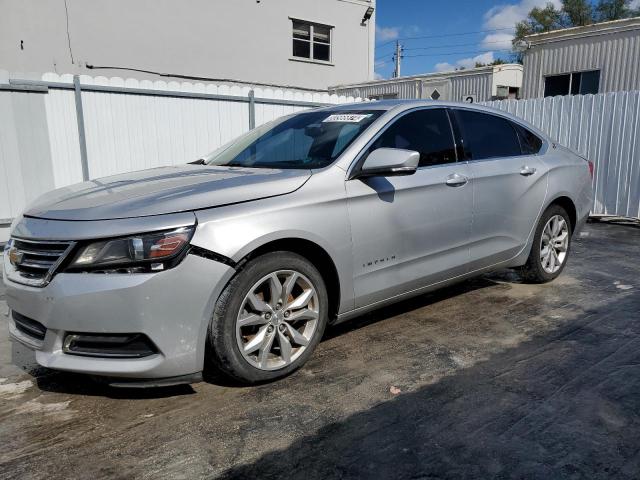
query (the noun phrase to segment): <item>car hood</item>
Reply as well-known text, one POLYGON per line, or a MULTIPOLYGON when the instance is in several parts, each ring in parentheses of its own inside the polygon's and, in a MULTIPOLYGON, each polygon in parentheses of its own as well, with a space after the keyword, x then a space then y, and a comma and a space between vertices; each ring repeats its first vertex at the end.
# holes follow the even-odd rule
POLYGON ((195 210, 266 198, 293 192, 302 186, 311 175, 311 170, 281 170, 198 165, 164 167, 108 177, 85 182, 58 189, 41 196, 25 212, 26 216, 57 220, 101 220, 147 216, 195 210))

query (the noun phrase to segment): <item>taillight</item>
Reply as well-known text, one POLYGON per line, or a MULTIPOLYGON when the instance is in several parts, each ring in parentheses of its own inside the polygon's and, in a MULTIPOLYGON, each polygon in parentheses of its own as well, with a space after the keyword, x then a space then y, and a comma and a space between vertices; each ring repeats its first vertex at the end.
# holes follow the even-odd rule
POLYGON ((588 161, 588 166, 590 175, 592 180, 593 180, 594 176, 594 164, 592 161, 588 161))

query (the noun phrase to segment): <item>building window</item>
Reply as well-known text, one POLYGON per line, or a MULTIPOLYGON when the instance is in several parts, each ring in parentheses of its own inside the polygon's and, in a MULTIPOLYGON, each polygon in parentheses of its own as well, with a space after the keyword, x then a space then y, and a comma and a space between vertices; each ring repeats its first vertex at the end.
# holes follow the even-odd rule
POLYGON ((430 96, 432 100, 438 100, 441 96, 441 95, 436 88, 430 96))
POLYGON ((599 69, 594 71, 574 72, 566 74, 549 76, 545 77, 545 85, 544 96, 547 97, 562 95, 576 95, 597 94, 599 91, 600 73, 599 69))
POLYGON ((331 61, 331 33, 332 27, 297 20, 293 20, 293 57, 302 58, 327 62, 331 61))
POLYGON ((495 100, 510 99, 517 99, 519 95, 519 87, 501 86, 497 86, 497 95, 491 99, 495 100))

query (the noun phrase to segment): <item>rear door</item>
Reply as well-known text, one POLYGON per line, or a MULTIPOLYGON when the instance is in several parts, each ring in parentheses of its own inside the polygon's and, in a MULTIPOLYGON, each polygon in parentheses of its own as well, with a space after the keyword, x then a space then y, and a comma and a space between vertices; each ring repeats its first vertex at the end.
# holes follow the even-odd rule
POLYGON ((471 231, 470 266, 471 271, 505 261, 519 253, 526 244, 546 197, 548 170, 538 153, 543 142, 521 126, 501 116, 470 109, 459 108, 453 110, 464 158, 468 160, 473 186, 473 223, 471 231))
POLYGON ((443 108, 432 107, 413 110, 400 115, 372 143, 363 154, 361 160, 377 148, 396 148, 420 151, 420 164, 414 175, 363 178, 347 180, 346 186, 352 234, 356 307, 360 307, 465 273, 469 259, 469 239, 471 224, 472 192, 466 162, 457 162, 455 143, 448 112, 443 108))

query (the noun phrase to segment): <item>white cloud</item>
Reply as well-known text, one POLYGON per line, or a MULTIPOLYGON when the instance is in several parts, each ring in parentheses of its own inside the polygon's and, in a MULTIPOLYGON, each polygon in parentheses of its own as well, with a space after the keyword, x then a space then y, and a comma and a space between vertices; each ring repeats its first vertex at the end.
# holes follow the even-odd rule
POLYGON ((382 42, 387 41, 394 40, 398 38, 400 33, 400 27, 381 27, 376 24, 376 37, 377 41, 382 42))
POLYGON ((374 80, 380 80, 384 79, 384 76, 377 72, 374 72, 374 80))
POLYGON ((630 5, 632 9, 640 8, 640 0, 633 0, 630 5))
POLYGON ((447 62, 443 62, 441 63, 436 63, 435 68, 436 72, 446 72, 455 70, 455 65, 453 65, 447 62))
MULTIPOLYGON (((530 11, 535 7, 544 8, 548 3, 552 3, 557 9, 561 9, 562 5, 560 0, 521 0, 514 4, 505 4, 494 6, 485 13, 483 26, 485 30, 494 30, 512 28, 519 22, 525 19, 530 11)), ((481 43, 481 48, 491 48, 497 50, 509 49, 514 35, 505 31, 492 33, 485 36, 481 43)), ((634 0, 636 1, 640 3, 640 0, 634 0)))
POLYGON ((481 54, 471 58, 467 58, 457 61, 456 63, 459 67, 470 68, 474 68, 477 63, 487 64, 492 62, 495 60, 493 52, 488 52, 481 54))
POLYGON ((480 45, 481 49, 494 50, 505 50, 510 49, 512 45, 513 35, 508 33, 493 33, 485 36, 480 45))
POLYGON ((421 29, 417 25, 401 26, 383 27, 376 25, 376 42, 383 42, 398 39, 401 35, 404 37, 410 37, 415 36, 421 33, 421 29))
POLYGON ((535 7, 539 7, 544 8, 547 3, 552 3, 558 10, 562 6, 560 0, 521 0, 514 4, 505 4, 494 6, 484 14, 484 25, 485 29, 490 29, 513 28, 517 22, 525 19, 530 11, 535 7))
POLYGON ((488 64, 494 61, 495 59, 493 52, 487 52, 482 54, 472 57, 461 59, 457 61, 453 64, 446 62, 439 63, 435 65, 435 70, 438 72, 446 72, 455 70, 457 68, 465 68, 463 69, 475 68, 476 63, 488 64))

